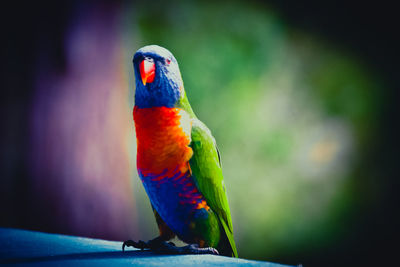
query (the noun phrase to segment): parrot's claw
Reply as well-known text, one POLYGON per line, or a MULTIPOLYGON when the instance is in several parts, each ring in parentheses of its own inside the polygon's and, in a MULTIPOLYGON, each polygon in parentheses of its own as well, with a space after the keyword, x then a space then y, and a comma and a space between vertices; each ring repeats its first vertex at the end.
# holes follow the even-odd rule
POLYGON ((201 248, 196 244, 191 244, 186 246, 180 247, 175 246, 174 242, 166 242, 158 237, 154 239, 147 242, 140 240, 137 242, 130 240, 123 242, 122 249, 124 251, 126 247, 134 247, 142 250, 149 249, 157 253, 164 254, 208 254, 219 255, 219 253, 216 249, 211 247, 201 248))
POLYGON ((123 242, 122 249, 124 252, 126 246, 127 247, 134 247, 143 250, 147 248, 148 249, 150 249, 150 246, 145 242, 141 240, 140 240, 137 242, 136 242, 132 240, 128 240, 123 242))
POLYGON ((210 254, 219 255, 218 251, 214 248, 210 247, 205 248, 201 248, 196 244, 191 244, 186 246, 180 247, 175 246, 175 244, 171 242, 167 242, 157 238, 152 240, 151 239, 148 243, 148 244, 153 251, 161 254, 210 254))
POLYGON ((192 244, 182 247, 184 253, 181 254, 208 254, 219 255, 219 254, 218 250, 212 247, 198 248, 200 247, 196 244, 192 244))

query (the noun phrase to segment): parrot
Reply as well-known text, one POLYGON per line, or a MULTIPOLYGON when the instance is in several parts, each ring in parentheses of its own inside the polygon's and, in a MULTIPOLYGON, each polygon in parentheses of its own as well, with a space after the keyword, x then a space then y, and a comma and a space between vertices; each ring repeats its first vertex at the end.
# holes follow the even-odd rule
POLYGON ((148 45, 137 50, 133 57, 133 64, 136 86, 133 113, 137 144, 137 168, 139 176, 150 201, 159 231, 159 236, 146 242, 129 240, 123 242, 122 251, 127 247, 132 247, 151 250, 159 253, 172 254, 213 254, 234 257, 239 257, 233 236, 233 228, 229 205, 221 167, 221 159, 215 140, 207 126, 197 118, 192 109, 185 91, 182 78, 177 60, 169 50, 157 45, 148 45), (169 241, 176 236, 188 245, 180 247, 169 241))

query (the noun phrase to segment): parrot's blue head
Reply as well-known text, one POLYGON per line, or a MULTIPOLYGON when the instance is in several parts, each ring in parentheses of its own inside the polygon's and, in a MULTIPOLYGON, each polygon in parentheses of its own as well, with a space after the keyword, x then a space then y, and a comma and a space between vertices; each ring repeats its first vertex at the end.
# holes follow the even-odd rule
POLYGON ((171 52, 164 48, 156 45, 150 45, 141 48, 134 54, 133 61, 136 82, 135 101, 135 105, 140 108, 159 107, 175 107, 176 104, 182 96, 183 92, 183 83, 177 62, 171 52))

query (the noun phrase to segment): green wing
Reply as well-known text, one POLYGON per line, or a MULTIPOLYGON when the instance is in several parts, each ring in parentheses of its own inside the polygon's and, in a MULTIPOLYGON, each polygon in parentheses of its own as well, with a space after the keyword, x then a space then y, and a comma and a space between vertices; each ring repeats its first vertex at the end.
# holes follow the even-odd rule
POLYGON ((231 216, 227 196, 222 173, 219 155, 214 138, 209 130, 202 122, 195 118, 193 120, 191 135, 191 146, 194 152, 193 156, 190 160, 190 164, 193 175, 193 178, 198 188, 205 198, 208 204, 217 215, 220 222, 223 227, 235 257, 239 257, 238 256, 233 236, 233 230, 231 216))

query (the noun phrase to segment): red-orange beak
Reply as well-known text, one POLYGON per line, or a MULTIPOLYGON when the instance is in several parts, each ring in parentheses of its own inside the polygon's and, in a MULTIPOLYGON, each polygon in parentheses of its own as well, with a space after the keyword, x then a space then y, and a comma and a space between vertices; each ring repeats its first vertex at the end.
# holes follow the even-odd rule
POLYGON ((139 68, 142 81, 143 85, 146 85, 146 83, 151 83, 154 81, 155 75, 155 65, 153 61, 153 60, 145 58, 141 63, 140 62, 139 68))

